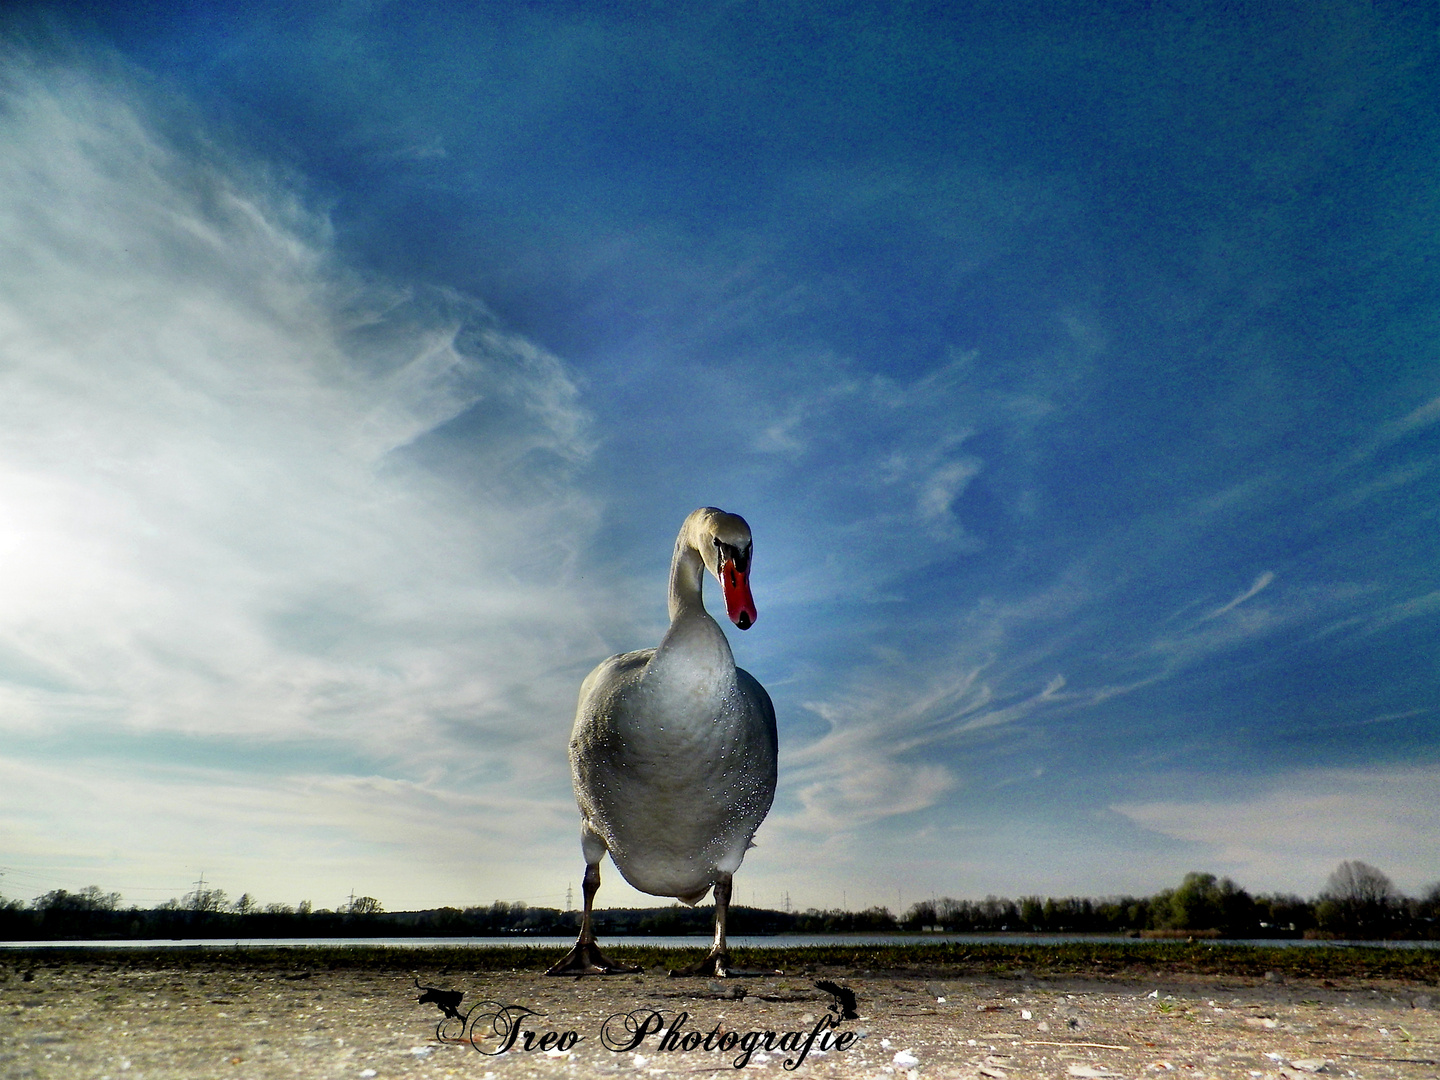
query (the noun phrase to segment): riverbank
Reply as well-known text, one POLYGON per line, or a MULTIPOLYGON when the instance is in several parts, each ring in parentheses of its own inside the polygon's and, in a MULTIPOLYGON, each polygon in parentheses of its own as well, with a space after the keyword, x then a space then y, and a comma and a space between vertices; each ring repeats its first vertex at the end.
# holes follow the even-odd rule
POLYGON ((647 969, 640 975, 580 980, 545 978, 543 950, 282 949, 278 950, 40 950, 0 956, 0 1075, 18 1080, 236 1078, 384 1078, 734 1075, 748 1035, 758 1034, 740 1073, 784 1076, 809 1034, 820 1028, 794 1075, 842 1079, 878 1077, 1287 1077, 1325 1074, 1412 1078, 1440 1076, 1440 974, 1429 956, 1386 950, 1259 950, 1159 942, 1137 955, 1134 947, 1024 951, 1010 948, 980 955, 911 947, 899 958, 882 949, 750 951, 741 962, 786 974, 726 980, 668 978, 665 969, 690 953, 615 949, 647 969), (461 993, 481 1049, 499 1049, 494 1027, 503 1005, 534 1037, 497 1056, 437 1038, 438 1007, 418 1001, 420 984, 461 993), (833 981, 855 991, 859 1018, 829 1026, 835 999, 818 982, 833 981), (1309 974, 1273 967, 1289 953, 1320 957, 1309 974), (664 1025, 627 1048, 624 1042, 658 1013, 664 1025))

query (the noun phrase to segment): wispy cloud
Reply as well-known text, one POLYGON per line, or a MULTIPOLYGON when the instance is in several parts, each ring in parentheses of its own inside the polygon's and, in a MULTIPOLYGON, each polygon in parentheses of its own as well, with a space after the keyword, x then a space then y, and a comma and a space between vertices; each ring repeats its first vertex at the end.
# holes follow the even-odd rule
POLYGON ((1066 677, 1052 667, 1057 643, 1041 629, 1036 640, 1037 627, 1053 629, 1083 606, 1085 595, 1069 583, 1007 605, 984 601, 956 622, 938 648, 879 650, 870 662, 858 667, 828 696, 804 704, 826 727, 818 737, 782 750, 782 794, 791 801, 777 810, 775 828, 837 843, 885 819, 924 811, 975 779, 967 764, 971 751, 1004 737, 1009 727, 1079 703, 1065 693, 1066 677))
MULTIPOLYGON (((497 831, 534 825, 472 800, 569 802, 562 748, 576 680, 569 668, 605 651, 590 606, 599 596, 573 573, 597 517, 570 477, 589 452, 586 412, 561 362, 500 328, 480 304, 450 292, 369 284, 344 271, 322 219, 260 165, 236 161, 199 139, 184 147, 161 135, 146 96, 122 77, 7 55, 0 116, 0 356, 0 722, 15 735, 140 731, 311 747, 317 776, 368 757, 398 777, 352 798, 353 780, 315 781, 318 802, 421 807, 404 777, 429 777, 436 801, 407 818, 411 843, 449 817, 485 813, 497 831), (456 424, 470 435, 463 446, 446 443, 456 424)), ((233 788, 259 804, 250 831, 273 837, 267 815, 318 821, 314 803, 261 790, 242 777, 233 788)), ((188 792, 168 782, 158 801, 220 805, 217 787, 197 780, 188 792)), ((77 817, 125 819, 100 796, 70 802, 77 817)), ((331 823, 359 840, 386 819, 381 811, 331 823)), ((23 819, 25 784, 6 783, 3 817, 23 819)), ((202 854, 208 846, 174 826, 171 847, 202 854)), ((32 758, 11 758, 10 771, 42 767, 32 758)), ((127 782, 142 789, 161 782, 137 772, 127 782)))
POLYGON ((146 905, 180 895, 203 870, 212 884, 235 895, 248 890, 263 902, 311 899, 317 906, 334 907, 350 888, 377 897, 390 909, 520 898, 557 905, 567 876, 576 876, 572 807, 543 794, 494 784, 465 788, 442 777, 414 780, 382 775, 299 771, 274 774, 230 768, 197 768, 163 762, 133 763, 117 769, 115 761, 78 757, 61 764, 0 758, 7 808, 0 840, 8 864, 4 895, 14 898, 21 883, 34 882, 22 900, 51 888, 100 882, 123 893, 127 902, 146 905), (62 801, 82 809, 74 815, 55 814, 54 803, 62 801))
POLYGON ((1440 834, 1440 767, 1429 765, 1303 770, 1280 776, 1252 794, 1208 799, 1140 801, 1116 804, 1113 809, 1141 827, 1192 845, 1194 865, 1230 874, 1238 880, 1315 895, 1329 873, 1343 859, 1361 859, 1378 866, 1413 894, 1440 877, 1440 860, 1435 853, 1434 837, 1440 834))
POLYGON ((1156 673, 1165 678, 1262 640, 1314 629, 1324 620, 1352 608, 1358 590, 1345 584, 1283 586, 1265 601, 1255 600, 1276 582, 1274 572, 1262 572, 1249 587, 1222 604, 1196 616, 1191 613, 1198 604, 1194 601, 1159 624, 1144 628, 1136 643, 1142 655, 1160 660, 1163 667, 1156 673))
POLYGON ((1402 440, 1440 422, 1440 397, 1436 397, 1418 406, 1406 414, 1381 426, 1356 454, 1356 459, 1368 457, 1385 447, 1402 440))
POLYGON ((1265 571, 1259 575, 1250 587, 1223 605, 1213 610, 1204 617, 1204 621, 1213 620, 1229 613, 1267 588, 1274 580, 1275 576, 1273 572, 1265 571))
POLYGON ((1421 618, 1432 617, 1440 613, 1440 589, 1389 604, 1371 613, 1365 618, 1365 632, 1370 633, 1380 633, 1398 624, 1421 618))

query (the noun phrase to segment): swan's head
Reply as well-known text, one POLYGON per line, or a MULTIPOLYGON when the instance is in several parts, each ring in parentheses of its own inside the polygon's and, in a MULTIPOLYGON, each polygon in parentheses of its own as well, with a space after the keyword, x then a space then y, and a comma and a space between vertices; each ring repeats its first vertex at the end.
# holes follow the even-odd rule
POLYGON ((752 547, 751 530, 743 518, 708 506, 692 515, 697 525, 695 543, 707 568, 717 579, 724 595, 728 617, 739 629, 745 630, 754 624, 758 616, 748 581, 752 547))

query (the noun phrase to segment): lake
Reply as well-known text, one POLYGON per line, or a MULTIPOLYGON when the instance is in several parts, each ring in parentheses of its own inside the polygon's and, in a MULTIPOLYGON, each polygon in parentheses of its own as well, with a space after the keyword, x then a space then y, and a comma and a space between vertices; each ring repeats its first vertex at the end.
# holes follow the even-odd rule
MULTIPOLYGON (((537 947, 567 949, 573 942, 573 937, 511 935, 496 937, 187 938, 179 939, 23 941, 0 942, 0 949, 32 949, 78 947, 113 949, 248 949, 342 947, 446 948, 537 947)), ((732 948, 793 948, 839 946, 919 946, 943 943, 1058 945, 1092 942, 1112 944, 1153 944, 1156 940, 1102 935, 856 933, 852 934, 786 934, 759 936, 737 935, 727 939, 732 948)), ((1398 949, 1440 949, 1440 941, 1319 941, 1295 939, 1197 939, 1200 944, 1298 948, 1380 947, 1398 949)), ((629 948, 707 948, 711 939, 709 933, 686 936, 602 936, 602 945, 629 948)))

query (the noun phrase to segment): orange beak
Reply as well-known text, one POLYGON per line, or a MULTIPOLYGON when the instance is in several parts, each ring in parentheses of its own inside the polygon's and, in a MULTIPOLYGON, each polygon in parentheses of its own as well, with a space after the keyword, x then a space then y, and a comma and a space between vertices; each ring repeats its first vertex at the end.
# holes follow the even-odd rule
POLYGON ((755 623, 758 615, 748 582, 748 574, 737 569, 733 560, 727 559, 722 563, 719 576, 726 603, 727 614, 733 623, 742 630, 746 630, 755 623))

